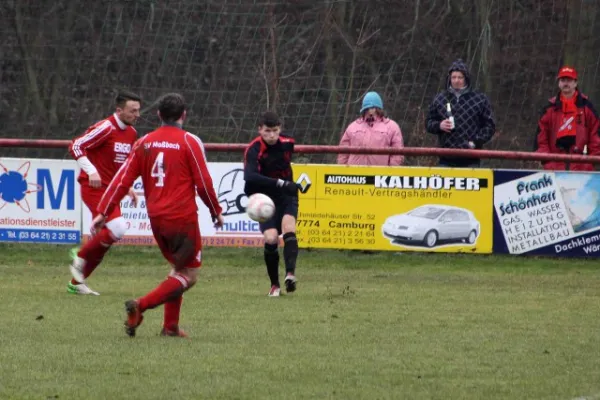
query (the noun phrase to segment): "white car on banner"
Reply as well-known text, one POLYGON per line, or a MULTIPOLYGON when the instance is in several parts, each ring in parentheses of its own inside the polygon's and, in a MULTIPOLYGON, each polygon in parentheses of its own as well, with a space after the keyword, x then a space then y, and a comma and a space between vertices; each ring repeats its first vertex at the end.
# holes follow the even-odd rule
POLYGON ((386 220, 382 227, 383 234, 395 243, 412 242, 421 243, 427 247, 431 248, 441 244, 446 244, 452 242, 474 244, 480 233, 480 224, 472 212, 463 208, 445 205, 430 204, 419 207, 405 213, 391 216, 386 220))
POLYGON ((218 183, 215 187, 217 194, 218 200, 223 210, 223 216, 239 214, 244 213, 248 201, 248 197, 244 192, 244 187, 245 183, 244 178, 244 171, 240 168, 236 168, 223 175, 218 183))

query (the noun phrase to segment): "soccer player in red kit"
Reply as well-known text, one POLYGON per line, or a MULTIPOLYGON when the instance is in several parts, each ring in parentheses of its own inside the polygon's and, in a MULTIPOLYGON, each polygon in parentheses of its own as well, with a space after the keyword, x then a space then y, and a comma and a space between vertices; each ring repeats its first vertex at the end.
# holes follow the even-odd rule
POLYGON ((136 329, 142 322, 144 311, 165 304, 162 336, 186 337, 185 333, 179 329, 179 318, 183 293, 196 284, 198 271, 201 266, 201 241, 195 196, 196 192, 207 207, 217 228, 223 225, 222 209, 219 204, 207 166, 202 141, 197 137, 181 128, 186 115, 185 101, 180 94, 172 93, 162 97, 158 104, 158 115, 162 122, 161 127, 138 140, 130 156, 109 185, 97 208, 98 214, 92 224, 95 231, 101 229, 137 177, 142 177, 148 213, 154 237, 163 255, 172 264, 172 269, 166 280, 146 295, 135 300, 125 302, 127 317, 125 324, 127 335, 135 337, 136 329))
MULTIPOLYGON (((114 114, 88 128, 85 133, 73 140, 69 147, 69 151, 76 160, 81 170, 78 180, 80 184, 82 200, 92 213, 92 218, 97 215, 96 208, 106 188, 128 156, 134 143, 137 139, 137 133, 133 126, 140 116, 141 98, 133 93, 120 92, 115 99, 116 110, 114 114)), ((122 238, 128 228, 118 205, 111 212, 107 217, 106 226, 100 231, 80 249, 72 254, 73 259, 70 269, 73 279, 67 284, 67 292, 75 294, 86 294, 99 295, 86 285, 85 281, 100 263, 112 244, 122 238)), ((137 204, 137 198, 134 191, 130 189, 129 193, 134 204, 137 204)))

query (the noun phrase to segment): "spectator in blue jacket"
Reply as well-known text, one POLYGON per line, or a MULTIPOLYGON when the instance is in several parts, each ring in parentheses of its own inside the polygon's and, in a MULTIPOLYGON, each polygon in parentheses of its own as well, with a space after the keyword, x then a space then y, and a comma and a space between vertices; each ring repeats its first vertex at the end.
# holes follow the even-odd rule
MULTIPOLYGON (((471 88, 470 76, 467 65, 460 58, 449 67, 446 90, 437 94, 430 105, 426 122, 426 131, 439 137, 439 146, 443 148, 466 149, 481 149, 485 143, 489 142, 495 133, 495 123, 491 106, 486 95, 471 88)), ((480 167, 480 158, 466 158, 440 157, 439 166, 471 168, 480 167)))

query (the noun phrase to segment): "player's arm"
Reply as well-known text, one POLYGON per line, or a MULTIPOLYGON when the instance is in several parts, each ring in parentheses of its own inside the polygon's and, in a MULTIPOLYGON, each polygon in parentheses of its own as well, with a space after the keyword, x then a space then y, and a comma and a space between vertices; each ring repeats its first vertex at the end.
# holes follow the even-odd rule
POLYGON ((268 177, 260 173, 258 161, 259 157, 259 144, 255 143, 249 147, 246 151, 244 159, 244 180, 249 183, 267 188, 278 188, 289 194, 296 194, 298 189, 297 185, 293 182, 268 177))
POLYGON ((185 141, 189 149, 189 154, 190 158, 188 161, 196 188, 197 193, 209 210, 211 216, 214 220, 222 214, 222 210, 215 192, 213 182, 208 169, 203 144, 199 138, 189 133, 185 134, 185 141))
POLYGON ((124 196, 128 194, 135 180, 140 176, 141 170, 141 157, 138 150, 139 145, 136 144, 128 157, 108 186, 97 207, 97 212, 104 216, 106 216, 110 214, 116 205, 120 203, 124 196))
POLYGON ((69 146, 69 152, 77 162, 79 166, 90 178, 90 187, 97 187, 101 186, 101 180, 96 167, 91 162, 87 156, 88 150, 97 147, 106 141, 113 129, 112 124, 108 121, 104 121, 93 128, 81 136, 73 140, 69 146))

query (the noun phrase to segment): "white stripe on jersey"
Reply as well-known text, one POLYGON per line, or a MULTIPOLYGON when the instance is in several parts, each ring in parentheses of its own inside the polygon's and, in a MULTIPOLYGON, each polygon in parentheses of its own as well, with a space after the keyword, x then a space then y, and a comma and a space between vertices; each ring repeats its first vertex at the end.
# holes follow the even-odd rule
MULTIPOLYGON (((206 166, 207 170, 208 170, 207 162, 205 154, 204 146, 201 140, 196 136, 188 132, 185 132, 184 139, 190 148, 191 151, 191 147, 188 141, 188 137, 190 137, 197 142, 201 150, 202 154, 203 161, 206 166)), ((194 160, 203 184, 203 188, 206 193, 210 202, 211 198, 207 189, 206 183, 203 176, 199 163, 193 151, 190 152, 194 158, 194 160)), ((212 209, 212 214, 216 214, 217 207, 211 202, 210 206, 212 209)))
POLYGON ((83 136, 75 140, 72 147, 74 153, 76 157, 82 156, 84 154, 80 147, 84 144, 91 141, 102 132, 106 129, 110 128, 112 130, 114 127, 109 120, 105 120, 105 121, 89 132, 83 136))

